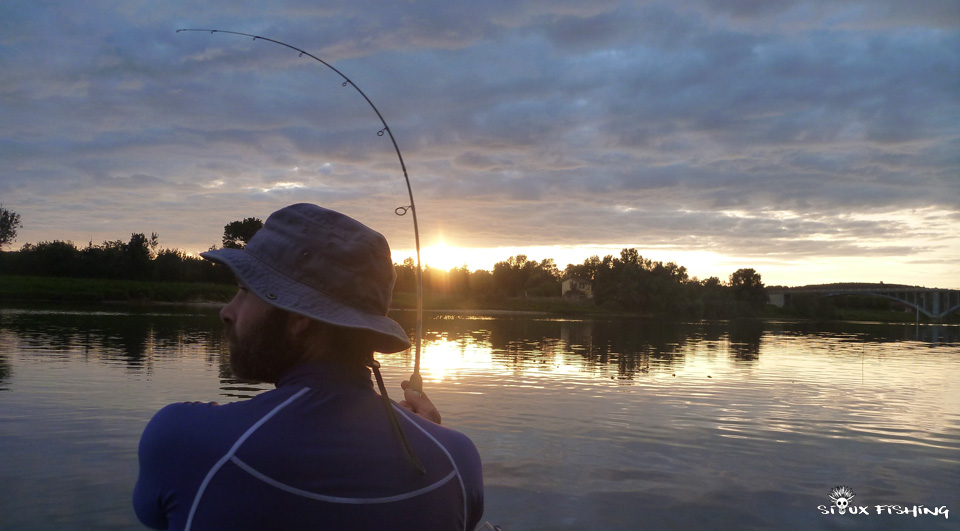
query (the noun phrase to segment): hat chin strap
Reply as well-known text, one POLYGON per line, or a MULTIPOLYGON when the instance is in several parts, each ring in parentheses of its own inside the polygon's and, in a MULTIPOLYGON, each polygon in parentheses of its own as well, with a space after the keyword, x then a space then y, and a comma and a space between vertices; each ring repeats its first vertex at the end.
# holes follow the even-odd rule
POLYGON ((425 468, 415 453, 406 436, 399 422, 388 395, 381 375, 379 369, 381 364, 371 356, 367 363, 374 373, 379 389, 382 402, 386 410, 388 418, 393 429, 394 434, 403 447, 408 461, 417 469, 420 474, 426 474, 425 468))

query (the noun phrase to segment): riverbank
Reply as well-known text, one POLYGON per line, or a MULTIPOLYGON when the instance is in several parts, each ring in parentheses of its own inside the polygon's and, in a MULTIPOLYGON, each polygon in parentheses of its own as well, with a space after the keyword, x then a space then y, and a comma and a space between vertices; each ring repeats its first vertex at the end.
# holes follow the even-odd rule
POLYGON ((0 275, 0 301, 107 302, 161 302, 192 303, 205 302, 220 303, 229 301, 236 291, 236 286, 224 284, 172 282, 150 282, 126 280, 16 276, 0 275))
MULTIPOLYGON (((931 323, 931 319, 922 314, 918 317, 915 311, 906 311, 899 309, 860 308, 854 307, 840 307, 832 305, 829 298, 825 298, 826 303, 812 311, 786 307, 777 307, 769 303, 764 310, 763 318, 817 321, 846 321, 911 324, 916 322, 925 323, 931 323)), ((932 321, 946 324, 960 324, 960 312, 954 312, 940 321, 932 321)))
MULTIPOLYGON (((127 280, 14 276, 0 276, 0 301, 93 302, 176 303, 208 303, 221 304, 229 301, 236 292, 236 286, 228 284, 131 281, 127 280)), ((429 311, 470 312, 528 312, 561 315, 622 315, 583 301, 567 301, 557 298, 510 299, 502 297, 492 297, 480 300, 445 296, 428 296, 424 297, 424 309, 429 311)), ((403 311, 415 310, 417 306, 415 293, 395 293, 391 309, 403 311)))
MULTIPOLYGON (((236 286, 229 284, 169 282, 150 282, 112 279, 94 279, 0 275, 0 301, 39 301, 97 303, 181 304, 185 303, 218 305, 228 302, 236 292, 236 286)), ((634 316, 640 318, 653 318, 654 316, 621 312, 596 305, 589 301, 574 301, 557 298, 510 298, 494 296, 482 298, 463 298, 452 296, 427 295, 423 298, 424 311, 494 315, 517 313, 575 317, 594 316, 634 316)), ((913 323, 917 319, 914 313, 864 308, 832 308, 822 315, 802 315, 791 309, 768 305, 756 318, 913 323)), ((392 309, 398 311, 414 311, 417 305, 415 293, 394 293, 392 309)), ((948 323, 960 323, 960 315, 956 311, 944 320, 948 323)), ((928 322, 925 317, 921 315, 920 322, 928 322)))

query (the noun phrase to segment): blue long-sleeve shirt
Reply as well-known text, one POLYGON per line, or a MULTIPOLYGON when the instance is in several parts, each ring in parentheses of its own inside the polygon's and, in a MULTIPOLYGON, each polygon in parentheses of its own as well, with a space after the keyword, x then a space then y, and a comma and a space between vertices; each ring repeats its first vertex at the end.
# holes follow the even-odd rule
POLYGON ((354 529, 373 530, 426 529, 473 530, 483 513, 483 491, 480 455, 466 436, 394 407, 407 437, 427 471, 423 476, 410 464, 393 433, 380 398, 373 389, 368 368, 349 368, 330 363, 309 363, 297 366, 277 381, 277 388, 249 400, 222 405, 198 403, 175 403, 160 410, 147 425, 139 445, 140 472, 134 493, 134 508, 141 522, 157 529, 354 529))

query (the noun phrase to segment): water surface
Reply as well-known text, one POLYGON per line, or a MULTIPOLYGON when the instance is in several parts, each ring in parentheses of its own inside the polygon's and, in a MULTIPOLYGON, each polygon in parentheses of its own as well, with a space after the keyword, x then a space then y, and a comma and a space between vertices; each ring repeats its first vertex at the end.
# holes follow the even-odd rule
MULTIPOLYGON (((433 314, 426 319, 423 364, 425 387, 441 408, 445 424, 467 433, 476 442, 484 462, 487 519, 507 529, 767 529, 851 528, 924 529, 953 528, 959 516, 876 515, 876 504, 960 508, 960 327, 834 323, 735 322, 682 324, 623 320, 573 320, 534 316, 433 314), (848 484, 870 515, 821 514, 831 487, 848 484)), ((201 308, 22 306, 0 308, 0 529, 140 529, 130 506, 139 434, 153 413, 167 403, 185 400, 232 402, 270 388, 236 382, 225 364, 225 348, 215 310, 201 308)), ((410 353, 380 356, 388 386, 399 396, 399 381, 409 376, 413 361, 410 353)), ((399 314, 396 318, 412 329, 412 314, 399 314)))

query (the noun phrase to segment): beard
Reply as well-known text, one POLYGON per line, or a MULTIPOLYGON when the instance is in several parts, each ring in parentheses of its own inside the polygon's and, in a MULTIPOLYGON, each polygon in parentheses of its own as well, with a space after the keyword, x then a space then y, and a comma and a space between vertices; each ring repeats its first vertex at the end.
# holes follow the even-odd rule
POLYGON ((287 371, 302 360, 305 351, 303 342, 288 334, 287 322, 290 316, 288 312, 272 307, 263 320, 249 327, 240 334, 231 323, 225 327, 230 355, 230 366, 235 377, 241 380, 254 382, 275 383, 287 371))

